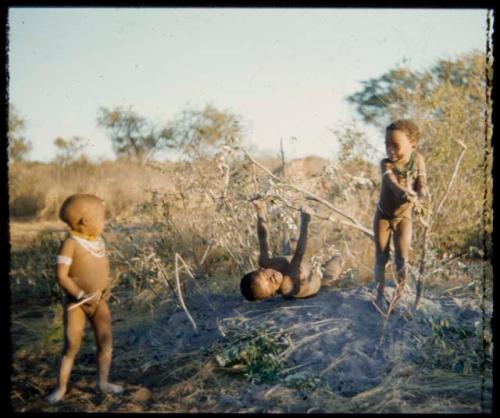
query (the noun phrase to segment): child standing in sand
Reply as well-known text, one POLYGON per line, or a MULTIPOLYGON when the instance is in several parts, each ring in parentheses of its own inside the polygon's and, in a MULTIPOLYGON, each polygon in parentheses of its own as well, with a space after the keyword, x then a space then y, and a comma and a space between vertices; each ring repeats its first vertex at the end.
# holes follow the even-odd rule
POLYGON ((110 295, 109 262, 101 235, 105 225, 105 209, 102 200, 95 196, 87 194, 77 194, 67 198, 60 209, 60 218, 72 229, 61 246, 57 260, 57 281, 63 292, 64 345, 57 386, 47 399, 51 404, 60 401, 65 395, 70 373, 83 336, 86 318, 90 321, 96 338, 98 371, 97 388, 104 393, 122 393, 122 387, 108 382, 112 352, 111 316, 107 301, 110 295))
POLYGON ((394 234, 395 260, 398 285, 402 292, 406 279, 407 271, 407 263, 412 234, 412 210, 417 200, 424 199, 427 195, 426 183, 425 162, 423 156, 415 149, 420 136, 417 125, 412 120, 397 120, 389 125, 386 129, 385 145, 388 158, 384 158, 381 162, 382 183, 380 196, 373 222, 376 262, 374 272, 377 285, 377 304, 381 305, 385 301, 384 294, 385 267, 389 259, 391 234, 394 234))

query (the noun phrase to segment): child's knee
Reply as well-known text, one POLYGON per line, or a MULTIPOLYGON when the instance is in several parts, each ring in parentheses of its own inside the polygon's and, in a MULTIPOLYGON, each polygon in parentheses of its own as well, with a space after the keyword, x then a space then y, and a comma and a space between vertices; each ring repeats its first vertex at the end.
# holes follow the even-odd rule
POLYGON ((81 342, 81 338, 67 338, 64 345, 63 354, 64 356, 74 358, 77 354, 80 348, 81 342))
POLYGON ((98 346, 97 352, 97 356, 100 358, 111 358, 113 350, 111 344, 107 344, 103 346, 98 346))
POLYGON ((389 252, 377 251, 376 254, 376 264, 377 266, 381 266, 383 268, 385 267, 389 260, 389 252))
POLYGON ((105 326, 104 329, 102 329, 97 331, 97 336, 96 340, 99 347, 111 347, 112 343, 112 334, 111 330, 109 326, 105 326))

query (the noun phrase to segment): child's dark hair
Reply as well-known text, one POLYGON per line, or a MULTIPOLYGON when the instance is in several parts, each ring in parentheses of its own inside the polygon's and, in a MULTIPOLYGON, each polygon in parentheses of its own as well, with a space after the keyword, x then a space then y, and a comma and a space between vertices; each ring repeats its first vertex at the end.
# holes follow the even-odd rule
POLYGON ((415 146, 420 138, 420 133, 418 127, 414 121, 409 119, 400 119, 390 124, 386 129, 386 131, 400 130, 405 133, 412 144, 415 146))
POLYGON ((250 301, 254 301, 256 300, 252 287, 252 277, 254 273, 255 272, 251 272, 246 274, 242 277, 240 284, 240 289, 242 294, 245 298, 246 299, 250 301))

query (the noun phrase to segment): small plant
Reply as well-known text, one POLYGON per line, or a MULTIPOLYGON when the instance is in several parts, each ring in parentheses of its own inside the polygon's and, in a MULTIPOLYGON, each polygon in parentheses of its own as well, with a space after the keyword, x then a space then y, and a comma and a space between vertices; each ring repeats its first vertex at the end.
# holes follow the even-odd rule
POLYGON ((11 253, 10 279, 10 284, 13 300, 34 299, 47 299, 54 298, 60 295, 55 276, 55 270, 54 263, 60 244, 60 240, 50 232, 41 231, 32 244, 23 250, 17 251, 11 253))
POLYGON ((482 337, 479 321, 472 326, 465 323, 460 323, 450 317, 444 317, 436 315, 424 319, 424 323, 430 326, 430 333, 418 349, 419 355, 416 362, 423 361, 427 366, 432 367, 450 370, 457 373, 468 374, 475 372, 480 372, 482 360, 486 360, 486 364, 491 363, 491 354, 490 356, 491 339, 488 344, 488 332, 486 332, 486 339, 482 337))
POLYGON ((302 372, 296 372, 298 373, 291 374, 285 377, 284 382, 287 387, 294 388, 300 390, 313 390, 319 387, 323 382, 319 377, 310 376, 302 372))
POLYGON ((228 348, 221 353, 216 355, 216 360, 221 367, 228 368, 233 372, 242 374, 253 381, 268 383, 276 381, 285 365, 284 361, 279 358, 279 354, 288 347, 288 341, 283 335, 277 334, 271 334, 264 330, 260 329, 253 331, 234 343, 228 348))

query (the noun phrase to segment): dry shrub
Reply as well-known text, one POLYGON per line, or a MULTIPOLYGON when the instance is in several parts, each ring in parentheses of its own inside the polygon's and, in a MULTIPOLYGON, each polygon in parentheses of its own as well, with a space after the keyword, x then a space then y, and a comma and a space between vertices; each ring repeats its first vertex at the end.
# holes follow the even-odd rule
POLYGON ((104 199, 110 216, 115 217, 132 211, 135 206, 143 203, 148 198, 147 189, 150 185, 155 183, 154 172, 141 164, 126 160, 107 161, 96 164, 85 162, 74 163, 66 166, 60 166, 55 164, 33 163, 15 163, 10 166, 9 180, 10 204, 11 213, 13 217, 24 216, 35 217, 39 219, 56 219, 61 204, 68 195, 76 193, 89 193, 98 195, 104 199))
MULTIPOLYGON (((23 199, 27 201, 25 212, 36 212, 38 217, 55 218, 61 203, 68 194, 80 192, 94 193, 104 198, 109 212, 108 235, 115 234, 115 239, 111 239, 112 259, 124 281, 134 287, 133 298, 140 296, 152 304, 155 298, 165 296, 162 290, 165 286, 159 275, 157 264, 162 263, 167 278, 174 278, 173 260, 176 253, 180 254, 197 277, 235 277, 257 267, 258 245, 255 227, 255 215, 251 200, 257 193, 268 202, 271 230, 270 244, 273 254, 281 254, 284 240, 298 233, 300 207, 305 204, 312 206, 318 216, 311 222, 306 258, 318 266, 335 253, 341 253, 346 261, 343 285, 357 285, 371 281, 374 252, 372 240, 360 231, 341 224, 345 219, 325 206, 307 199, 291 185, 326 200, 345 213, 353 217, 370 230, 380 187, 380 173, 376 166, 358 158, 332 161, 315 157, 292 161, 286 165, 282 181, 278 181, 255 165, 236 149, 224 147, 215 156, 190 162, 138 164, 125 160, 95 164, 83 163, 62 167, 51 164, 17 163, 12 165, 10 174, 11 206, 13 215, 21 212, 23 199), (140 229, 120 230, 120 225, 137 225, 140 229)), ((440 270, 444 260, 442 252, 435 249, 429 255, 429 271, 437 271, 443 274, 430 274, 425 286, 432 287, 446 286, 451 273, 456 278, 456 265, 452 263, 440 270)), ((421 246, 420 227, 417 223, 410 263, 417 266, 421 246)), ((281 177, 283 173, 280 160, 268 157, 257 159, 281 177)), ((483 267, 472 277, 489 277, 483 267)), ((460 281, 469 282, 465 269, 460 281)))

